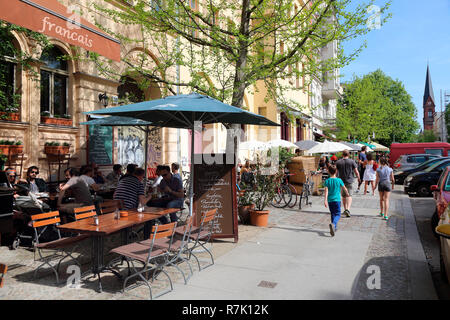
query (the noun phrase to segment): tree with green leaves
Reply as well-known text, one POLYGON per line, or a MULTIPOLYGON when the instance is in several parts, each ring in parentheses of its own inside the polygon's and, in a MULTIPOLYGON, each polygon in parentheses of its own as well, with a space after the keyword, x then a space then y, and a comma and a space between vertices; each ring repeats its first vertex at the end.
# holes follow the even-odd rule
MULTIPOLYGON (((175 87, 188 88, 199 93, 208 95, 237 107, 243 107, 244 94, 249 90, 255 91, 263 87, 267 90, 266 99, 274 101, 289 114, 290 108, 303 108, 293 96, 305 88, 295 86, 295 79, 304 78, 306 88, 314 76, 320 79, 328 72, 346 65, 361 51, 365 44, 353 52, 345 55, 340 45, 343 41, 364 35, 370 30, 367 26, 370 15, 367 9, 375 2, 357 5, 351 10, 352 0, 307 0, 298 2, 289 0, 229 0, 225 1, 209 0, 156 0, 150 1, 136 0, 134 6, 124 5, 116 9, 108 9, 102 6, 94 5, 96 9, 110 16, 119 24, 140 26, 141 32, 135 37, 127 37, 122 33, 103 28, 126 44, 135 44, 141 48, 154 50, 159 63, 155 63, 147 53, 123 58, 130 71, 138 75, 144 87, 154 82, 167 90, 164 94, 175 94, 175 87), (321 49, 334 41, 339 45, 338 56, 321 61, 321 49), (189 73, 187 77, 177 77, 176 69, 178 65, 189 73)), ((102 61, 97 55, 92 55, 103 73, 118 79, 122 76, 108 61, 102 61)), ((385 15, 381 22, 385 22, 389 17, 387 10, 390 3, 386 3, 379 13, 385 15)))
POLYGON ((402 82, 398 80, 394 80, 379 69, 362 77, 355 77, 351 82, 344 84, 344 90, 343 97, 338 101, 337 112, 337 125, 338 129, 337 136, 341 139, 355 139, 366 142, 369 138, 389 147, 392 142, 411 142, 416 132, 419 128, 419 124, 415 119, 417 115, 417 111, 411 97, 406 90, 402 82))

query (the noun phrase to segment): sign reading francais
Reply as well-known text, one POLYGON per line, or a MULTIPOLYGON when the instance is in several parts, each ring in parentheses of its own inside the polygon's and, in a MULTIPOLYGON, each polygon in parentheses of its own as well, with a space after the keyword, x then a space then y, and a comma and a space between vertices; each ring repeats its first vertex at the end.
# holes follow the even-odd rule
POLYGON ((0 19, 55 38, 70 44, 81 47, 89 51, 95 52, 105 57, 116 61, 120 61, 120 42, 114 39, 86 20, 77 15, 56 0, 2 0, 0 3, 0 19))

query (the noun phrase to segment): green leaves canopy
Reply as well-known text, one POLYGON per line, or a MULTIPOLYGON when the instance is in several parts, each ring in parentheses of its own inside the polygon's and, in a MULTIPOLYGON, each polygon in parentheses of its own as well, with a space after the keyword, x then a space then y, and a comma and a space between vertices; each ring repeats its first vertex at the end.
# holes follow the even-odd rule
POLYGON ((369 136, 373 140, 373 134, 375 134, 375 140, 384 145, 388 146, 395 140, 397 142, 409 142, 419 128, 419 124, 416 120, 417 112, 415 106, 401 81, 392 79, 379 69, 360 78, 355 76, 353 81, 344 85, 344 93, 342 99, 339 100, 337 108, 337 127, 339 128, 338 137, 342 139, 355 138, 366 142, 369 136))

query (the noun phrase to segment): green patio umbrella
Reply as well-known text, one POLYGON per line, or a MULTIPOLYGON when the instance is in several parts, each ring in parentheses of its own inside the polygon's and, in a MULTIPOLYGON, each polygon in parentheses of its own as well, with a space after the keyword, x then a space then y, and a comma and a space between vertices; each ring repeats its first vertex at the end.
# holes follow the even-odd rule
POLYGON ((265 125, 270 126, 278 126, 280 125, 260 115, 255 114, 240 108, 234 107, 207 96, 194 93, 181 95, 169 96, 165 98, 115 107, 110 107, 85 113, 88 114, 115 115, 135 118, 151 122, 153 126, 178 128, 191 129, 191 158, 190 191, 190 214, 192 217, 193 211, 193 188, 194 174, 193 170, 194 152, 194 134, 195 130, 194 123, 199 120, 204 124, 218 123, 239 124, 265 125))

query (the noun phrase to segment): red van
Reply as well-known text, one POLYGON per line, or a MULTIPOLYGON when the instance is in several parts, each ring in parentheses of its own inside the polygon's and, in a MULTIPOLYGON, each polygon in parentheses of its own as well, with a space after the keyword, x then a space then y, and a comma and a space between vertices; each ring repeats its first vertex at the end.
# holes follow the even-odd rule
POLYGON ((390 152, 389 161, 392 168, 394 162, 398 159, 400 155, 407 154, 423 154, 423 153, 443 156, 447 156, 449 155, 448 151, 450 150, 450 143, 440 142, 432 142, 428 143, 395 143, 391 144, 390 148, 390 152))

